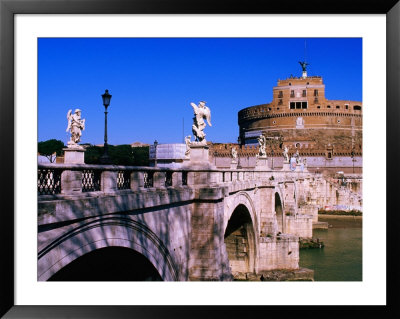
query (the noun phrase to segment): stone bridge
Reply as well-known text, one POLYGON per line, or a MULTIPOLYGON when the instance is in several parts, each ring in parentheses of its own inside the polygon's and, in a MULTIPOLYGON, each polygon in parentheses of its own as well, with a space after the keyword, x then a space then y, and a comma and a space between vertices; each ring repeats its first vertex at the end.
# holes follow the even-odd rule
POLYGON ((39 164, 38 171, 38 280, 89 280, 97 274, 106 280, 120 280, 144 280, 186 281, 191 280, 231 280, 247 274, 261 274, 265 271, 277 269, 299 269, 299 237, 312 237, 312 222, 317 218, 317 208, 314 195, 321 175, 304 172, 278 171, 258 169, 242 169, 184 168, 176 169, 145 167, 75 164, 39 164))

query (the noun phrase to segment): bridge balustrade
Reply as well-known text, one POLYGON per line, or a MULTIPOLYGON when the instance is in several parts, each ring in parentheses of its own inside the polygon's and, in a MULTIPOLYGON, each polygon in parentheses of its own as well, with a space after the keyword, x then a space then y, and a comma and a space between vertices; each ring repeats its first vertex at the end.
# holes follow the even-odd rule
POLYGON ((155 188, 176 187, 202 185, 206 184, 210 185, 222 183, 241 183, 251 181, 264 181, 268 180, 278 182, 282 179, 287 180, 299 178, 299 176, 288 176, 287 172, 273 171, 258 171, 246 169, 176 169, 153 167, 129 166, 105 165, 77 164, 57 164, 53 163, 49 164, 40 163, 38 166, 38 174, 37 187, 38 195, 71 195, 92 192, 110 192, 131 190, 132 191, 139 191, 144 189, 155 188))

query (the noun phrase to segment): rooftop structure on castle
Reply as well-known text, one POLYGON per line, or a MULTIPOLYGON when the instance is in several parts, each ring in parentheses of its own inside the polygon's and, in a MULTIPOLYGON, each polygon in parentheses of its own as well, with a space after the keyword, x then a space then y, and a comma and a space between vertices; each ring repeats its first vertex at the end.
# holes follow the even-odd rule
POLYGON ((322 76, 308 76, 304 67, 302 77, 291 76, 283 80, 278 80, 277 86, 273 87, 273 99, 270 103, 252 106, 240 110, 238 114, 239 136, 241 144, 257 144, 257 137, 262 134, 268 136, 282 136, 284 144, 290 148, 311 149, 325 153, 332 158, 337 149, 349 155, 353 152, 360 154, 362 150, 362 102, 347 100, 328 100, 325 96, 325 87, 322 76))

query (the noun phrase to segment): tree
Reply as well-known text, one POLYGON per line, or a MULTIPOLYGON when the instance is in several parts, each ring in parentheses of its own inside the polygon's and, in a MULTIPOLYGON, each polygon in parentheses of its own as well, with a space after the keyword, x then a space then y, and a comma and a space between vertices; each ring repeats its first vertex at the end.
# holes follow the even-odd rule
MULTIPOLYGON (((108 154, 111 159, 111 163, 115 165, 142 166, 148 166, 149 162, 149 146, 141 147, 137 147, 133 148, 129 145, 108 145, 108 154)), ((100 157, 103 155, 104 149, 103 147, 95 146, 90 146, 86 148, 85 157, 85 163, 90 164, 100 164, 100 157)))
POLYGON ((58 156, 62 155, 62 149, 65 147, 63 142, 59 140, 54 139, 50 139, 50 140, 38 142, 38 153, 42 155, 49 159, 50 163, 54 162, 56 157, 54 156, 54 152, 58 156))
POLYGON ((149 146, 144 146, 140 147, 136 147, 132 148, 135 161, 134 159, 134 165, 137 166, 148 166, 149 164, 149 146))

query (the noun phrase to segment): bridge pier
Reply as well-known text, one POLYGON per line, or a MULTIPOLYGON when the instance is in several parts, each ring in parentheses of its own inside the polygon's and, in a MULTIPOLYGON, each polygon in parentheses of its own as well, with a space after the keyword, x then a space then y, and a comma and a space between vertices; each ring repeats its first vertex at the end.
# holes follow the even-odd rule
POLYGON ((232 280, 229 268, 229 261, 224 242, 222 224, 223 226, 223 203, 219 198, 214 201, 209 199, 209 202, 194 202, 191 218, 190 248, 189 271, 189 280, 195 281, 200 280, 216 281, 227 280, 232 280))

